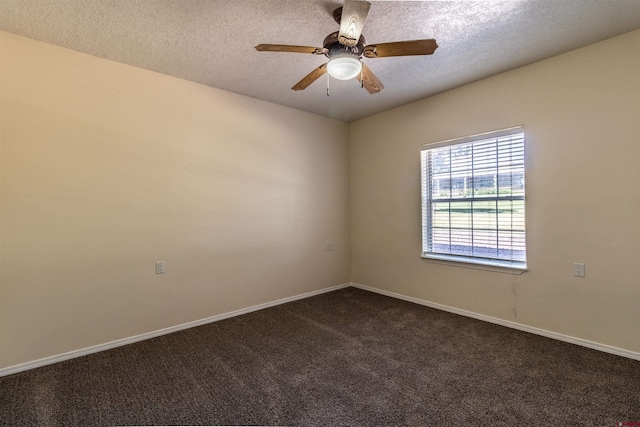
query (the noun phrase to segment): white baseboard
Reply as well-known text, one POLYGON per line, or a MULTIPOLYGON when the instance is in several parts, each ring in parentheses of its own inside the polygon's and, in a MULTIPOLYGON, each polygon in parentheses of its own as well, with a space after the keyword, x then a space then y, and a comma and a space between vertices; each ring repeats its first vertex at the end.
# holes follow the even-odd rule
POLYGON ((428 301, 352 282, 302 294, 210 317, 142 334, 97 345, 4 368, 0 368, 0 377, 95 353, 194 327, 222 320, 298 300, 345 288, 350 286, 398 299, 472 318, 570 343, 640 361, 640 353, 586 340, 493 317, 428 301))
POLYGON ((484 321, 554 339, 613 354, 637 360, 640 360, 640 353, 574 337, 502 319, 444 305, 388 291, 352 282, 350 285, 357 288, 410 302, 464 316, 484 321))
POLYGON ((289 297, 218 315, 146 333, 97 345, 52 356, 0 369, 0 377, 71 359, 114 348, 160 336, 222 320, 279 305, 298 300, 349 287, 351 283, 347 283, 290 297, 289 297))

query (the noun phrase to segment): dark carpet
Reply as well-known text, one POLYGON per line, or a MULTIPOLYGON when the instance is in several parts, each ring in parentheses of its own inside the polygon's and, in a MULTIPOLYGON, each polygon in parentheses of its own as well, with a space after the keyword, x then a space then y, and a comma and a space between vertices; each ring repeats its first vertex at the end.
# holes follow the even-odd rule
POLYGON ((7 426, 212 425, 377 426, 385 425, 450 426, 608 426, 640 422, 640 362, 421 306, 353 288, 348 288, 111 350, 0 378, 0 425, 7 426))

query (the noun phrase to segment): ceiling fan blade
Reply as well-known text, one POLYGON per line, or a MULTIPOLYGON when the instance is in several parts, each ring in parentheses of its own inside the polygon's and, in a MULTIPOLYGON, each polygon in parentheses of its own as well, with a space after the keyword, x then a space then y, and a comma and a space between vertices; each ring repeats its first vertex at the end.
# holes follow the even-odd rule
POLYGON ((368 58, 419 55, 432 55, 438 46, 435 39, 422 39, 424 40, 419 40, 395 42, 367 45, 363 51, 363 55, 368 58))
POLYGON ((363 63, 360 78, 365 89, 371 94, 379 93, 384 87, 384 86, 374 73, 363 63))
POLYGON ((291 89, 296 91, 305 89, 320 77, 327 72, 327 62, 315 69, 295 85, 291 89))
POLYGON ((325 54, 328 49, 312 47, 304 46, 286 45, 272 44, 261 44, 254 47, 258 51, 283 52, 305 53, 318 54, 325 54))
POLYGON ((360 38, 370 7, 370 2, 359 0, 345 0, 343 5, 340 23, 339 40, 340 43, 347 46, 356 46, 360 38))

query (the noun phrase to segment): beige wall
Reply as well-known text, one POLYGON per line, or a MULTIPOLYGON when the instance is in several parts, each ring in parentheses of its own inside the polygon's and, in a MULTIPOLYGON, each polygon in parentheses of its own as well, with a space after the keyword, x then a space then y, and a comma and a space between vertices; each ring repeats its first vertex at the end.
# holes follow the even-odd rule
POLYGON ((0 32, 0 369, 352 281, 392 292, 640 353, 640 274, 637 266, 640 256, 640 31, 635 32, 448 92, 350 125, 0 32), (527 214, 529 271, 521 276, 437 264, 420 259, 419 148, 420 144, 523 124, 527 139, 527 214), (587 278, 572 277, 572 262, 586 262, 587 278), (154 261, 167 261, 167 275, 154 275, 154 261), (335 252, 324 251, 325 241, 336 241, 335 252))
POLYGON ((349 282, 348 221, 348 124, 0 32, 0 246, 0 369, 79 349, 349 282), (154 275, 154 261, 165 260, 167 274, 154 275), (335 252, 324 251, 327 240, 336 242, 335 252))
POLYGON ((640 268, 640 58, 640 30, 627 34, 352 123, 350 127, 352 281, 396 293, 640 353, 640 268), (524 124, 526 140, 527 241, 529 271, 521 276, 438 264, 421 260, 419 148, 421 144, 524 124), (572 262, 586 263, 586 278, 573 278, 572 262))

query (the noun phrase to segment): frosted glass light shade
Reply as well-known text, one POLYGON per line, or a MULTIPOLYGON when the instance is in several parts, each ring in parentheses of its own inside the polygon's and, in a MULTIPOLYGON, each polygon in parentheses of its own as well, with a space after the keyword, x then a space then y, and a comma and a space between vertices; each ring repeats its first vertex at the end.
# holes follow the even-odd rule
POLYGON ((341 58, 332 59, 327 65, 327 73, 334 78, 341 80, 347 80, 356 77, 361 71, 362 66, 361 62, 357 59, 349 57, 343 57, 341 58))

